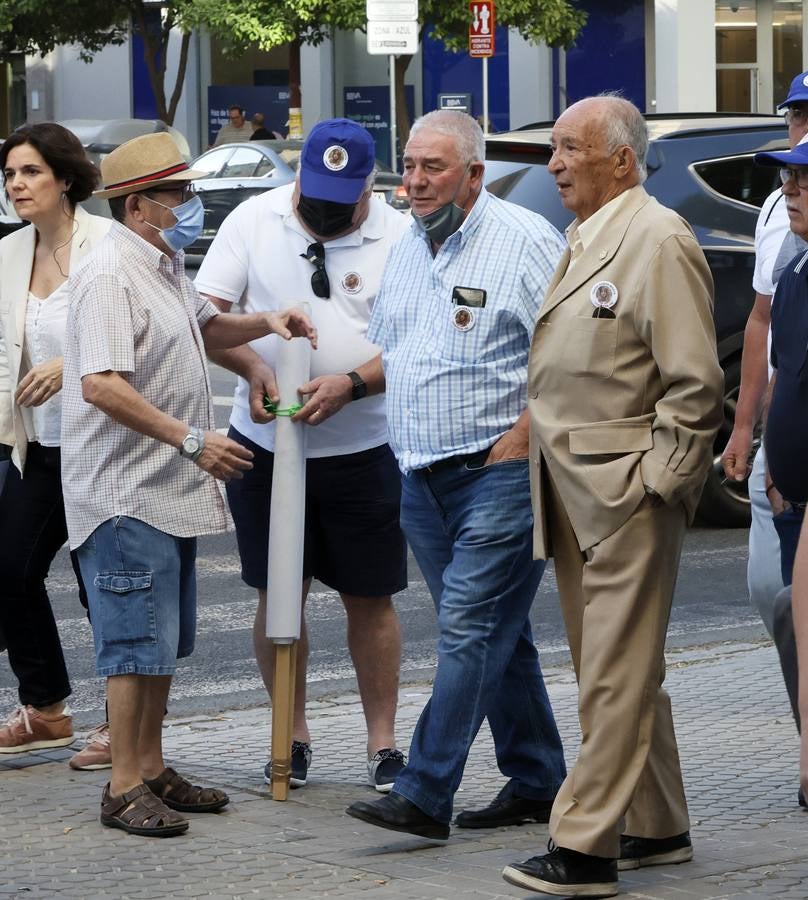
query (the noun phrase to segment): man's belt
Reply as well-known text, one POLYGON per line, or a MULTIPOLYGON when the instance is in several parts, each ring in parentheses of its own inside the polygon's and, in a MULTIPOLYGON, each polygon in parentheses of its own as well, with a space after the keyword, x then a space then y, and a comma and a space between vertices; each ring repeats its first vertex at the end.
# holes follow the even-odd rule
POLYGON ((427 466, 415 470, 416 472, 428 474, 434 474, 464 466, 470 462, 475 462, 484 463, 490 451, 490 447, 470 454, 464 454, 448 457, 434 462, 427 466))

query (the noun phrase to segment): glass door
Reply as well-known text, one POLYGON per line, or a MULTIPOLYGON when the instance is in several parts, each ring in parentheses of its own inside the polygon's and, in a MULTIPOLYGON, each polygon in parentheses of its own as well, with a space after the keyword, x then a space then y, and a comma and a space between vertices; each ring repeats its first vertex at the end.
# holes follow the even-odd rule
POLYGON ((758 112, 758 86, 759 82, 757 0, 716 0, 716 109, 721 112, 758 112))

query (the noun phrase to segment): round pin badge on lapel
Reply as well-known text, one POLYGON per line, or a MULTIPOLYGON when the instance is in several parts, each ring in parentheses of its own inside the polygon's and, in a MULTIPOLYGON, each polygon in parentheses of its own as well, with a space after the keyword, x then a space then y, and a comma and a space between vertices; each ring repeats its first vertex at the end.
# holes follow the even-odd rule
POLYGON ((458 331, 465 332, 473 328, 476 322, 473 310, 471 308, 463 306, 458 306, 453 309, 451 316, 452 323, 458 331))
POLYGON ((590 292, 590 299, 592 304, 597 308, 611 309, 616 304, 618 297, 618 291, 615 285, 608 281, 600 281, 593 285, 590 292))

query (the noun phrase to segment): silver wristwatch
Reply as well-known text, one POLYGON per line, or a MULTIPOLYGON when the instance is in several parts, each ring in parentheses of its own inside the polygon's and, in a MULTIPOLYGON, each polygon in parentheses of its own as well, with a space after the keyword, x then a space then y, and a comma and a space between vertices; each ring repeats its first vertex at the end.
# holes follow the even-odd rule
POLYGON ((196 461, 202 453, 205 446, 204 433, 200 428, 192 427, 182 442, 179 449, 180 455, 192 461, 196 461))

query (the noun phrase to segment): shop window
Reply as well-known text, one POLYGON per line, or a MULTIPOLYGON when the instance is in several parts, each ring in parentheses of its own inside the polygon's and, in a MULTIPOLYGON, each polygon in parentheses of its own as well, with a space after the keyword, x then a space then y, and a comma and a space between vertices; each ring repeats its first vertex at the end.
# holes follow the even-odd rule
POLYGON ((773 90, 772 107, 776 108, 787 95, 792 78, 803 70, 802 57, 802 0, 774 0, 773 7, 772 51, 773 63, 773 75, 772 86, 773 90))

